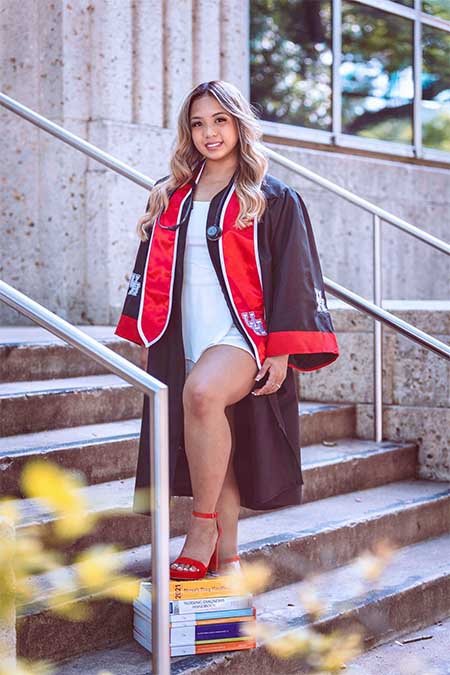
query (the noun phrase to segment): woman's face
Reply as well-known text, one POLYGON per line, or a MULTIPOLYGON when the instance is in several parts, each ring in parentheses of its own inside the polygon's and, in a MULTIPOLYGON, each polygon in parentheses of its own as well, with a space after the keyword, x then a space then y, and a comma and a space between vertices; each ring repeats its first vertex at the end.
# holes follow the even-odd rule
POLYGON ((237 123, 234 117, 223 108, 214 96, 206 94, 194 100, 191 106, 190 117, 192 140, 197 150, 209 161, 221 161, 232 156, 237 157, 239 140, 237 123))

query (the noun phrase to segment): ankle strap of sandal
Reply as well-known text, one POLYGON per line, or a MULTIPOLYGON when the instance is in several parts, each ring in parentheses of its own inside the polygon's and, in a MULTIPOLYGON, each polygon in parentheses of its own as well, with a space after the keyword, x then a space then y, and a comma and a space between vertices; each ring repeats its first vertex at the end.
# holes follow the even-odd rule
POLYGON ((197 517, 210 518, 217 518, 218 514, 217 512, 211 513, 204 513, 196 511, 192 511, 192 514, 197 517))

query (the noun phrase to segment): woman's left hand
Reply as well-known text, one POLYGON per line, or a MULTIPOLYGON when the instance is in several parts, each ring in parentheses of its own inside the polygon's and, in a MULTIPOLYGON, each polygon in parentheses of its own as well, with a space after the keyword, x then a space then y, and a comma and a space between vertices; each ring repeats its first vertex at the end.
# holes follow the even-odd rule
POLYGON ((269 376, 267 381, 262 388, 252 391, 251 393, 256 396, 270 394, 272 394, 278 391, 286 377, 287 371, 289 354, 276 356, 267 357, 264 362, 260 370, 255 378, 257 381, 263 378, 268 370, 269 372, 269 376))

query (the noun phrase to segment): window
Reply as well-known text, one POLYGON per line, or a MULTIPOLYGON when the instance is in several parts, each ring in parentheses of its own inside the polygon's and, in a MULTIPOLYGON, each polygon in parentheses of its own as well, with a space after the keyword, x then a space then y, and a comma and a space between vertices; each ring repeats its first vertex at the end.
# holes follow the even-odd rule
POLYGON ((251 56, 250 67, 252 87, 252 97, 263 119, 317 129, 331 130, 331 1, 327 0, 314 2, 279 0, 275 2, 268 0, 256 0, 252 5, 251 42, 251 56))
POLYGON ((425 12, 441 18, 443 19, 450 20, 450 0, 423 0, 422 5, 422 10, 425 12))
POLYGON ((422 101, 421 110, 423 143, 426 147, 442 149, 450 151, 450 33, 425 25, 422 29, 423 56, 422 79, 422 101))
POLYGON ((414 0, 393 0, 380 8, 374 0, 253 0, 250 4, 250 100, 259 111, 266 133, 381 150, 410 156, 439 157, 435 151, 450 153, 450 0, 422 0, 421 12, 416 13, 414 0))
POLYGON ((413 25, 411 20, 360 4, 345 1, 342 5, 342 57, 340 70, 342 94, 342 131, 346 133, 385 140, 412 144, 413 110, 413 25))

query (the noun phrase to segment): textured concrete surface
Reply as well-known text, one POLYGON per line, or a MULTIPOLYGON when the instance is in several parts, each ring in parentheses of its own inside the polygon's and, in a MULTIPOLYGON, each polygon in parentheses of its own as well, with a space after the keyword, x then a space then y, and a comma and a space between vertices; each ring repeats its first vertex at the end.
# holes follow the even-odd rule
POLYGON ((92 423, 96 423, 136 417, 141 414, 143 395, 122 379, 114 375, 94 375, 85 377, 57 379, 26 382, 0 383, 0 433, 5 436, 92 423))
MULTIPOLYGON (((354 490, 379 486, 398 480, 405 480, 412 477, 415 460, 415 450, 413 446, 398 446, 382 444, 377 448, 362 445, 364 441, 349 441, 349 446, 344 441, 340 452, 328 457, 318 457, 323 446, 311 446, 306 449, 306 460, 304 466, 304 502, 320 500, 330 496, 349 493, 354 490)), ((149 518, 132 513, 132 506, 135 481, 134 477, 87 485, 80 490, 85 498, 88 512, 100 519, 93 531, 73 542, 61 542, 57 547, 71 555, 96 542, 114 543, 125 549, 151 542, 149 518)), ((57 516, 48 510, 45 504, 35 499, 22 499, 16 503, 21 516, 18 531, 22 535, 29 527, 40 532, 41 536, 52 539, 52 526, 57 516)), ((171 536, 186 532, 192 506, 190 498, 173 498, 171 512, 171 536)), ((416 491, 416 496, 419 500, 421 495, 428 501, 430 484, 425 483, 426 492, 416 491)), ((254 511, 242 508, 241 517, 254 516, 254 511)), ((432 494, 435 495, 434 488, 437 484, 432 483, 432 494)), ((400 491, 405 487, 400 483, 400 491)), ((443 490, 440 484, 439 493, 443 490)))
MULTIPOLYGON (((401 481, 376 488, 328 498, 300 506, 262 514, 244 519, 240 525, 240 552, 246 560, 264 559, 271 569, 270 587, 283 593, 283 585, 296 583, 308 573, 325 571, 346 563, 381 540, 387 540, 400 547, 447 533, 449 529, 450 489, 447 485, 434 482, 401 481)), ((37 658, 63 658, 68 654, 74 654, 74 643, 80 652, 115 644, 131 635, 132 607, 119 602, 87 595, 93 602, 92 613, 84 623, 74 625, 43 610, 39 604, 23 607, 18 635, 20 655, 37 658), (51 644, 43 638, 50 630, 53 636, 51 644), (67 642, 69 625, 72 639, 70 648, 67 642)), ((114 556, 122 571, 144 577, 149 577, 151 566, 151 546, 145 545, 119 552, 114 556)), ((445 558, 447 539, 430 552, 434 557, 437 550, 442 558, 430 560, 430 577, 436 585, 435 596, 430 587, 430 603, 436 602, 441 607, 440 593, 447 593, 447 576, 443 588, 440 583, 436 565, 448 570, 448 562, 445 558)), ((35 578, 44 599, 57 582, 73 583, 74 568, 68 566, 62 569, 43 574, 35 578)), ((422 577, 414 579, 407 576, 405 580, 413 585, 415 601, 417 593, 423 594, 424 581, 422 577)), ((170 559, 178 556, 184 537, 170 539, 170 559)), ((388 617, 410 627, 411 616, 388 617)), ((431 616, 426 605, 427 621, 440 617, 431 616)))
MULTIPOLYGON (((60 0, 47 4, 34 0, 7 4, 2 14, 0 87, 9 95, 156 179, 166 174, 180 103, 191 87, 205 80, 220 78, 233 82, 249 97, 249 4, 240 0, 202 1, 174 0, 101 0, 64 3, 60 0)), ((7 161, 0 166, 2 245, 0 264, 2 277, 73 322, 111 322, 117 320, 138 242, 134 229, 148 199, 145 191, 3 109, 0 113, 7 161)), ((343 153, 286 145, 278 141, 270 146, 290 158, 438 236, 447 238, 450 180, 447 169, 343 153)), ((372 215, 271 162, 270 171, 295 187, 302 194, 311 216, 326 276, 369 296, 371 291, 372 239, 372 215)), ((444 255, 383 223, 383 270, 386 297, 448 298, 448 273, 444 255)), ((1 304, 0 322, 10 324, 28 324, 28 320, 1 304)))
MULTIPOLYGON (((261 594, 255 598, 259 621, 272 623, 281 631, 297 628, 308 624, 308 617, 299 595, 303 587, 312 583, 319 599, 324 605, 324 613, 316 624, 323 630, 350 628, 355 625, 363 626, 367 646, 376 641, 386 641, 405 633, 405 625, 425 626, 435 619, 443 618, 449 610, 450 576, 445 554, 450 544, 448 535, 407 547, 398 552, 374 584, 364 580, 358 562, 352 562, 340 568, 317 575, 313 580, 293 584, 261 594)), ((295 673, 299 675, 305 673, 304 669, 296 666, 296 660, 281 661, 270 656, 260 642, 257 648, 249 652, 197 656, 172 659, 172 672, 178 675, 221 675, 225 674, 246 675, 257 673, 264 675, 295 673)), ((58 665, 57 675, 74 675, 81 672, 85 675, 95 675, 100 667, 109 669, 114 675, 150 675, 149 653, 133 641, 111 649, 92 652, 58 665)), ((380 669, 376 672, 388 675, 433 675, 427 671, 409 671, 380 669)))
MULTIPOLYGON (((16 616, 14 601, 13 600, 10 607, 0 619, 0 663, 3 668, 9 667, 12 673, 16 662, 16 630, 15 626, 16 616)), ((11 595, 14 591, 14 587, 15 583, 13 571, 10 566, 8 569, 5 563, 2 559, 2 580, 1 595, 2 609, 4 609, 4 603, 7 599, 11 600, 11 595)), ((14 541, 15 535, 14 525, 4 517, 0 517, 0 550, 2 546, 9 546, 14 541)))
MULTIPOLYGON (((450 481, 450 362, 422 347, 383 325, 383 438, 399 440, 417 440, 419 447, 420 476, 450 481)), ((356 310, 349 307, 339 300, 329 299, 329 304, 340 348, 340 355, 336 362, 324 369, 310 373, 300 373, 300 393, 302 398, 326 401, 352 401, 357 404, 356 434, 363 438, 373 438, 373 321, 356 310)), ((395 315, 437 338, 445 344, 450 344, 450 301, 386 301, 383 306, 395 315)))
POLYGON ((450 618, 434 623, 419 630, 401 636, 396 640, 375 648, 353 660, 345 672, 349 675, 408 675, 450 675, 450 618))

